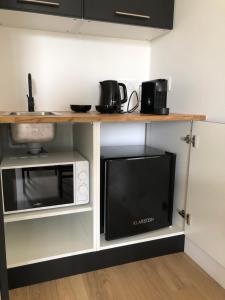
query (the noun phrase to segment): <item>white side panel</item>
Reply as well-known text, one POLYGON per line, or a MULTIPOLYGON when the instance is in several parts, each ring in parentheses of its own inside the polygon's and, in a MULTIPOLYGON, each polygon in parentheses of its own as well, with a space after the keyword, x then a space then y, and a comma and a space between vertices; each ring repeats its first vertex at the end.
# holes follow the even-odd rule
POLYGON ((203 269, 215 280, 224 288, 225 288, 225 268, 210 256, 208 254, 193 243, 187 238, 185 240, 185 253, 191 257, 196 263, 200 265, 202 269, 203 269))
POLYGON ((99 221, 100 215, 99 217, 100 203, 100 193, 99 189, 100 185, 100 124, 101 123, 97 122, 92 124, 88 123, 82 124, 74 124, 74 145, 75 149, 88 159, 89 163, 90 195, 90 202, 93 207, 93 228, 94 244, 96 248, 99 243, 99 234, 96 233, 100 231, 99 226, 99 221))
POLYGON ((199 137, 198 148, 192 148, 191 155, 188 195, 187 212, 191 214, 191 226, 186 226, 186 230, 187 238, 223 266, 225 267, 225 124, 202 122, 196 122, 194 125, 193 133, 199 137))
POLYGON ((184 142, 182 138, 188 134, 190 134, 191 128, 191 122, 169 122, 167 123, 153 123, 148 125, 147 144, 152 147, 157 148, 171 152, 175 153, 177 155, 176 160, 176 169, 175 182, 174 201, 173 225, 183 228, 184 226, 184 221, 177 212, 177 210, 182 210, 185 208, 187 187, 188 166, 189 160, 189 145, 184 142))

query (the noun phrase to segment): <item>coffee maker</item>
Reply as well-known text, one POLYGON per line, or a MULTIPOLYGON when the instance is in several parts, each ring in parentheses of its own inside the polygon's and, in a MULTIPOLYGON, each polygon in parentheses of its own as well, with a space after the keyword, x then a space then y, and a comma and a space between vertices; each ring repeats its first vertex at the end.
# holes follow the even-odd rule
POLYGON ((155 80, 149 81, 142 83, 142 87, 141 106, 141 113, 146 114, 167 115, 169 114, 169 108, 167 108, 167 99, 168 83, 166 79, 159 79, 155 80))

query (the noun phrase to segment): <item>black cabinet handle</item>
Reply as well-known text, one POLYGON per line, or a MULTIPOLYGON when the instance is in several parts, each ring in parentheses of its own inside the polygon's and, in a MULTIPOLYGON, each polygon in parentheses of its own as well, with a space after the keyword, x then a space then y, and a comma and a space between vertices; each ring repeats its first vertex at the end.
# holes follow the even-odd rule
POLYGON ((115 14, 121 16, 125 16, 137 18, 146 19, 150 19, 150 16, 146 15, 139 14, 135 14, 126 12, 116 11, 115 14))
POLYGON ((60 6, 60 3, 56 2, 51 2, 39 0, 18 0, 18 2, 20 2, 30 4, 45 5, 45 6, 58 7, 60 6))

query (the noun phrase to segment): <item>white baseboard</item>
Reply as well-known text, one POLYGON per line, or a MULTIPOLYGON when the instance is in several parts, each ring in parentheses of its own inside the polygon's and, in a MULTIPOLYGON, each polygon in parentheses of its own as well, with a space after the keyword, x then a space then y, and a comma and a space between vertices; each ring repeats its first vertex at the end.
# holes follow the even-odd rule
POLYGON ((185 253, 189 256, 206 272, 216 281, 224 288, 225 288, 225 268, 217 262, 211 257, 188 239, 186 237, 185 244, 185 253))

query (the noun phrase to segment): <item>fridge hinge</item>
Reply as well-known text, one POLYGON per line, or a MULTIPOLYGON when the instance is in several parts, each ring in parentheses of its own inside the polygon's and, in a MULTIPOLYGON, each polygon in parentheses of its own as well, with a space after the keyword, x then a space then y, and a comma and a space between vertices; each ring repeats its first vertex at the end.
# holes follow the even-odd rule
POLYGON ((191 215, 184 210, 178 210, 178 214, 183 218, 184 218, 187 224, 187 225, 191 225, 191 215))
POLYGON ((187 135, 181 139, 187 143, 187 144, 191 144, 193 146, 191 147, 196 147, 197 145, 197 137, 196 135, 190 136, 192 135, 187 135))

